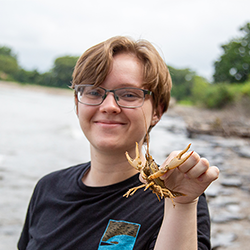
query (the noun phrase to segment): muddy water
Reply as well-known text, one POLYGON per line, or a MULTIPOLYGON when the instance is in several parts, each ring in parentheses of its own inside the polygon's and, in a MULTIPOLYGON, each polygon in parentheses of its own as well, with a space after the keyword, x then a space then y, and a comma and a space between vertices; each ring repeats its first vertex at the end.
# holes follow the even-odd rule
MULTIPOLYGON (((16 244, 18 240, 26 213, 27 206, 35 184, 37 180, 47 173, 89 160, 89 146, 87 141, 82 134, 74 110, 73 98, 70 94, 63 95, 42 92, 20 88, 9 87, 0 84, 0 195, 1 199, 0 210, 0 250, 11 249, 16 249, 16 244)), ((150 152, 158 163, 162 163, 168 153, 174 150, 184 148, 191 141, 193 150, 199 149, 200 154, 207 157, 214 165, 218 165, 223 162, 225 154, 222 147, 214 146, 223 138, 201 137, 193 139, 187 138, 185 130, 185 123, 180 117, 174 116, 164 116, 161 122, 152 130, 151 137, 150 152)), ((242 142, 237 141, 232 143, 240 144, 242 142)))

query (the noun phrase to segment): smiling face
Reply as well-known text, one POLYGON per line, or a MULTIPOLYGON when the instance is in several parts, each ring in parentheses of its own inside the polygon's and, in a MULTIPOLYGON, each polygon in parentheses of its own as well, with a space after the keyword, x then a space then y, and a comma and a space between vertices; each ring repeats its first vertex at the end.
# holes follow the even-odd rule
MULTIPOLYGON (((146 132, 145 117, 146 119, 147 128, 158 118, 153 111, 153 106, 151 97, 146 96, 145 101, 142 107, 133 109, 123 108, 119 107, 115 101, 113 93, 109 93, 101 105, 97 106, 90 106, 79 103, 77 103, 77 112, 82 130, 89 141, 92 149, 108 152, 114 152, 118 150, 122 152, 133 150, 135 146, 135 141, 142 145, 142 143, 146 132), (143 111, 145 115, 144 119, 143 111)), ((143 80, 143 64, 134 54, 128 53, 123 53, 114 55, 112 69, 100 87, 108 89, 115 89, 123 87, 131 87, 142 88, 143 80)))

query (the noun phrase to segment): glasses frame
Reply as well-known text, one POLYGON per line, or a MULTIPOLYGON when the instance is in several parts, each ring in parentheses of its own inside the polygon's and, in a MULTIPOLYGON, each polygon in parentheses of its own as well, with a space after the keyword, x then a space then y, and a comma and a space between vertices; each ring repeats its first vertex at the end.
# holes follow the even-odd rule
POLYGON ((124 108, 128 108, 132 109, 134 108, 138 108, 142 106, 143 106, 145 100, 145 96, 148 95, 152 95, 152 91, 147 90, 134 87, 127 87, 110 90, 111 89, 106 89, 102 87, 99 86, 95 88, 98 88, 103 89, 105 92, 103 96, 102 97, 102 101, 98 104, 89 104, 82 102, 79 100, 78 89, 80 87, 92 87, 95 85, 89 84, 80 84, 74 86, 75 93, 78 101, 79 102, 86 105, 91 106, 97 106, 101 105, 106 98, 108 93, 110 92, 114 94, 114 98, 116 102, 116 104, 120 107, 124 108), (117 91, 122 89, 136 89, 142 91, 143 91, 143 97, 142 104, 138 106, 129 106, 121 105, 118 103, 118 99, 119 99, 117 95, 116 96, 116 91, 117 91))

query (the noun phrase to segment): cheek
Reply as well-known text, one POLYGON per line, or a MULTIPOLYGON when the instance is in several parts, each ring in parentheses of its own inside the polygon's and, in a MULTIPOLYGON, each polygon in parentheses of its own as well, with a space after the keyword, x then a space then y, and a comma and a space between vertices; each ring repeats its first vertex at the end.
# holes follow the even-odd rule
POLYGON ((87 126, 87 122, 90 121, 93 116, 95 112, 93 108, 91 107, 86 106, 79 104, 78 103, 77 109, 77 113, 78 117, 81 127, 86 126, 87 126))
POLYGON ((150 128, 152 117, 152 106, 149 105, 142 108, 137 108, 139 109, 135 112, 131 112, 131 114, 127 113, 127 117, 129 117, 132 127, 135 131, 137 131, 136 133, 141 136, 144 137, 144 136, 148 130, 149 126, 150 128))
POLYGON ((149 101, 146 103, 145 104, 142 109, 143 115, 142 113, 144 124, 145 128, 146 126, 148 129, 151 124, 153 116, 153 107, 151 101, 149 101))

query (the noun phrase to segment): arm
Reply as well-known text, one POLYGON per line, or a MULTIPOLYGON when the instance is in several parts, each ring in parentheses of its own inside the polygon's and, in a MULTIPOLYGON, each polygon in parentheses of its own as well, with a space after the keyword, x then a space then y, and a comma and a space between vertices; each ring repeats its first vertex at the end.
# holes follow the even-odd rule
POLYGON ((174 208, 172 203, 169 199, 165 201, 164 219, 156 242, 155 248, 156 250, 171 249, 176 249, 174 250, 180 249, 184 250, 185 249, 197 249, 197 222, 196 217, 197 219, 196 211, 197 203, 196 201, 192 203, 183 205, 184 204, 177 204, 174 208))
MULTIPOLYGON (((165 199, 164 218, 154 249, 157 250, 167 249, 169 250, 173 249, 177 250, 194 249, 198 249, 197 238, 197 207, 198 197, 202 194, 212 181, 218 178, 219 172, 218 167, 210 167, 208 162, 205 158, 200 158, 198 154, 194 153, 185 163, 172 171, 167 172, 163 177, 166 186, 172 190, 184 193, 186 196, 179 197, 174 199, 175 207, 173 205, 170 199, 165 199)), ((164 164, 168 164, 169 160, 178 153, 173 152, 164 164)))

